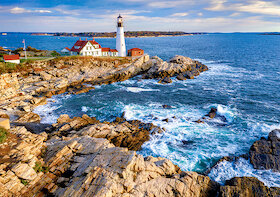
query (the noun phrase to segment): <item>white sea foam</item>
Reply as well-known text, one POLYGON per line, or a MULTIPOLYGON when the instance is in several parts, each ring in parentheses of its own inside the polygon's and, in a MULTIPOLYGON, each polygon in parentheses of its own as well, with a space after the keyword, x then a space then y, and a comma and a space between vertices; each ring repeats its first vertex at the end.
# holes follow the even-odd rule
POLYGON ((46 105, 42 105, 35 108, 33 112, 39 114, 41 118, 41 121, 39 122, 49 124, 55 123, 58 117, 58 115, 56 115, 52 112, 55 110, 59 109, 61 107, 57 105, 53 105, 53 102, 57 102, 53 99, 48 99, 48 103, 46 105))
POLYGON ((157 91, 161 91, 158 89, 147 89, 135 87, 127 87, 126 90, 134 93, 144 92, 157 91))
POLYGON ((217 166, 214 167, 208 175, 208 176, 221 184, 224 184, 226 180, 228 180, 234 177, 243 177, 241 176, 255 177, 259 179, 260 181, 264 182, 265 185, 271 187, 280 187, 280 173, 274 172, 270 170, 258 170, 253 168, 249 161, 244 159, 245 158, 241 158, 236 161, 231 162, 227 161, 220 162, 217 166))
POLYGON ((88 112, 89 108, 85 106, 82 106, 81 109, 83 112, 88 112))

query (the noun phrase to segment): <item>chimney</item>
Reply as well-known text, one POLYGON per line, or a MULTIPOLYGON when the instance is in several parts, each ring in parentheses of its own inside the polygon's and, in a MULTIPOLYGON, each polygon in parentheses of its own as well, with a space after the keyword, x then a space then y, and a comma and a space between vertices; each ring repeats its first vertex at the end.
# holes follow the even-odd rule
POLYGON ((87 41, 87 37, 85 40, 87 41))
POLYGON ((92 37, 93 42, 94 41, 94 37, 92 37))
POLYGON ((81 38, 79 38, 79 41, 81 41, 81 38))

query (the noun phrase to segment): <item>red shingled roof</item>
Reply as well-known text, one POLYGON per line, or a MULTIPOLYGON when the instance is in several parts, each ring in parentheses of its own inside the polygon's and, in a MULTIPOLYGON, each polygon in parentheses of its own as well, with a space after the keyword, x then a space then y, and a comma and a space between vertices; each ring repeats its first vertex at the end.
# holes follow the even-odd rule
POLYGON ((67 47, 64 48, 67 49, 69 51, 71 51, 71 49, 67 47))
POLYGON ((89 42, 93 45, 98 45, 100 49, 101 47, 102 46, 98 43, 93 39, 94 40, 87 41, 89 40, 82 41, 84 40, 78 40, 71 49, 71 51, 76 52, 80 52, 87 43, 89 42))
POLYGON ((142 49, 138 48, 133 48, 131 49, 127 50, 129 51, 144 51, 142 49))
POLYGON ((101 48, 102 52, 110 52, 110 48, 102 48, 102 50, 101 48))
POLYGON ((115 49, 111 49, 110 52, 119 52, 115 49))
POLYGON ((3 55, 4 60, 19 60, 20 59, 19 55, 3 55))

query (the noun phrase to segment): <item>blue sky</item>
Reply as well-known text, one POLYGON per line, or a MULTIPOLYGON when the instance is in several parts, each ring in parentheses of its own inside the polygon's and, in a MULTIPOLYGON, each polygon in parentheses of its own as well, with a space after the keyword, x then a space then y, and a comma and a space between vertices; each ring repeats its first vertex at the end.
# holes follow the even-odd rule
POLYGON ((134 31, 142 30, 161 31, 211 32, 273 32, 280 31, 280 0, 173 0, 123 0, 121 1, 115 0, 17 0, 0 0, 0 32, 9 32, 13 31, 20 32, 100 32, 115 31, 116 27, 116 18, 120 12, 125 20, 125 30, 134 31))

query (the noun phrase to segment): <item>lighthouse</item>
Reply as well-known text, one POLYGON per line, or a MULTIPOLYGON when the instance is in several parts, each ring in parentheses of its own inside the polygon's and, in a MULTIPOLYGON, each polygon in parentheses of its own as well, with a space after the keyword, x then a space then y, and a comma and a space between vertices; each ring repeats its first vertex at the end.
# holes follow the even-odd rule
POLYGON ((124 34, 123 19, 120 14, 117 19, 117 27, 116 44, 116 48, 118 51, 118 53, 120 57, 124 57, 126 56, 126 52, 125 39, 124 34))

